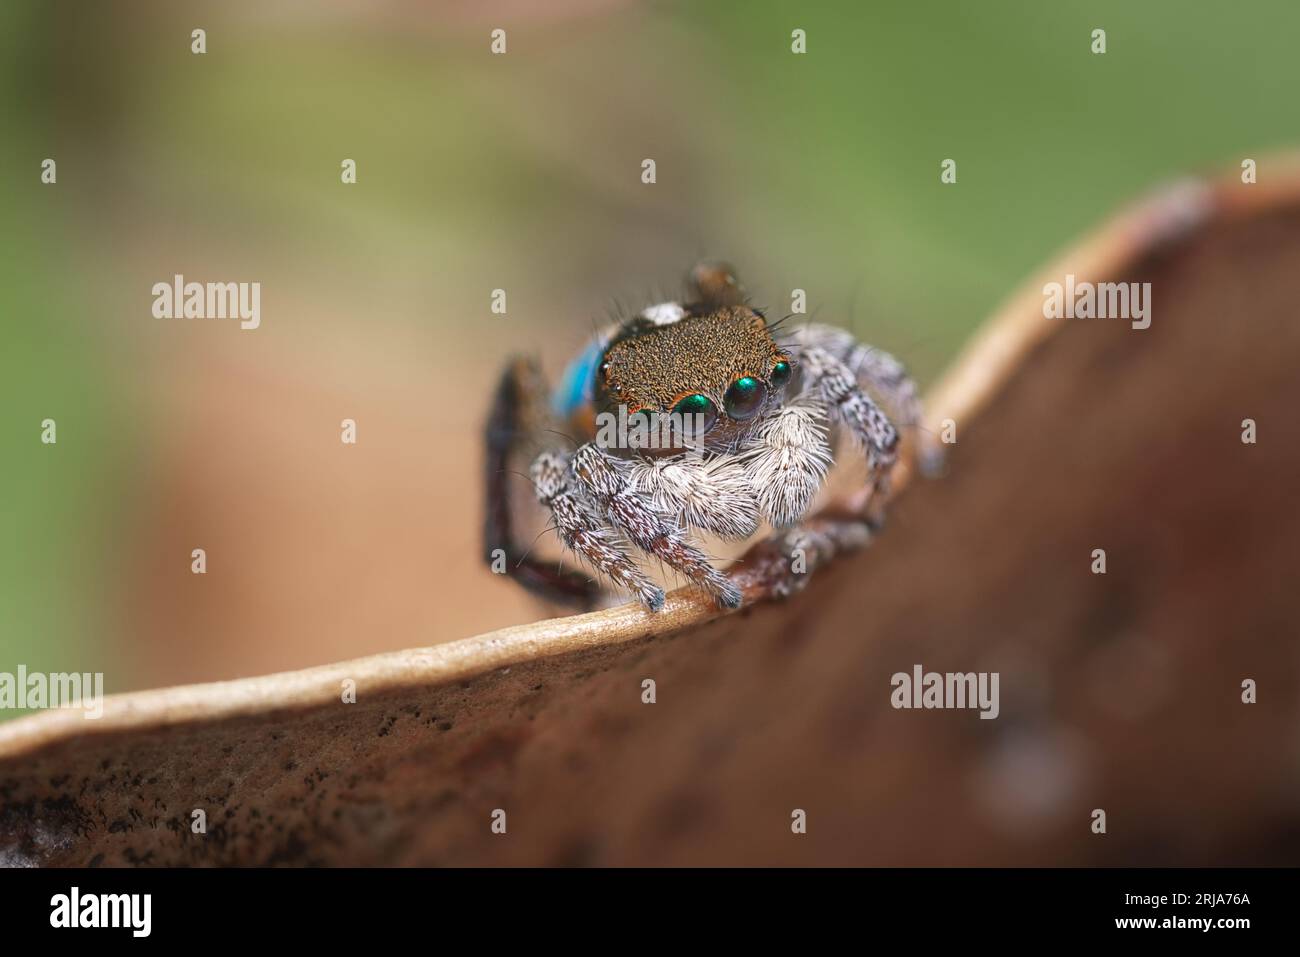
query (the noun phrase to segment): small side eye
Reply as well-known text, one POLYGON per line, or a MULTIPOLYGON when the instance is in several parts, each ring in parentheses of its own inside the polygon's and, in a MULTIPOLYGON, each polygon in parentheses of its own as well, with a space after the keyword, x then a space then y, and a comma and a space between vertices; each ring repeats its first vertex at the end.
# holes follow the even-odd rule
POLYGON ((719 414, 715 405, 706 395, 696 393, 680 399, 670 411, 682 417, 682 428, 687 437, 705 434, 716 422, 719 414))
POLYGON ((743 376, 731 384, 724 397, 724 402, 727 413, 732 419, 742 421, 752 418, 761 408, 765 399, 767 390, 763 382, 753 376, 743 376))
POLYGON ((773 368, 770 378, 774 387, 780 388, 788 382, 791 376, 792 370, 788 361, 783 359, 776 362, 773 368))

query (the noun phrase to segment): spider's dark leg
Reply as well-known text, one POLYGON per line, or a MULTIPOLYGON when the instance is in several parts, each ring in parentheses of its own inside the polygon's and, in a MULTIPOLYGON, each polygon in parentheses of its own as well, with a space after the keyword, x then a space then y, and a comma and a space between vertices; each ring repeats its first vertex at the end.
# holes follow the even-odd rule
POLYGON ((534 558, 519 540, 511 493, 511 485, 520 479, 511 471, 517 464, 517 453, 523 445, 538 438, 549 420, 546 385, 536 362, 525 358, 514 358, 508 363, 500 379, 489 414, 486 431, 484 555, 490 565, 503 557, 507 572, 528 590, 548 600, 593 608, 600 591, 598 584, 579 572, 557 568, 555 563, 534 558))

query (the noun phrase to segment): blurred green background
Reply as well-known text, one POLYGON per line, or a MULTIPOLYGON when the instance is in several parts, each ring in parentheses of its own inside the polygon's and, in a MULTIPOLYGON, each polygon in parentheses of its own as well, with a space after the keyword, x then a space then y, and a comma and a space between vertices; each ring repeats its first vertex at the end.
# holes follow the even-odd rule
POLYGON ((626 3, 598 0, 495 4, 335 3, 84 3, 13 0, 0 7, 0 242, 0 423, 0 670, 105 671, 108 691, 263 672, 452 639, 537 616, 536 605, 479 567, 479 430, 495 373, 509 351, 540 352, 553 373, 611 307, 677 291, 680 276, 700 256, 733 261, 758 304, 784 312, 792 288, 806 288, 812 313, 900 354, 928 383, 985 315, 1055 251, 1128 200, 1171 177, 1263 158, 1296 142, 1297 4, 1148 2, 626 3), (152 319, 150 286, 179 272, 196 281, 261 281, 262 329, 152 319), (209 549, 209 574, 190 575, 190 548, 209 549), (341 418, 359 420, 357 447, 338 443, 341 418), (40 421, 57 419, 58 445, 40 444, 40 421), (506 288, 509 314, 491 315, 489 294, 506 288), (507 30, 507 54, 490 55, 489 32, 507 30), (358 184, 340 184, 342 159, 357 160, 358 184), (40 184, 43 158, 57 160, 57 185, 40 184), (940 185, 944 158, 957 160, 958 184, 940 185), (190 31, 207 30, 207 54, 192 55, 190 31), (1091 30, 1106 29, 1108 52, 1090 53, 1091 30), (642 159, 657 160, 657 184, 641 184, 642 159), (792 29, 806 30, 808 53, 790 53, 792 29))

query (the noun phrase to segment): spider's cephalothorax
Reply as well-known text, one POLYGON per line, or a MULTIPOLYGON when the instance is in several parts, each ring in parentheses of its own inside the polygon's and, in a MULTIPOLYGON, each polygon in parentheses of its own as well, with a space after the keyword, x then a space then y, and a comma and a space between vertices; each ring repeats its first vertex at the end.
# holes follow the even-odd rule
MULTIPOLYGON (((790 377, 792 368, 787 353, 776 344, 763 316, 746 305, 684 306, 666 303, 651 310, 652 319, 642 315, 620 326, 610 342, 604 346, 593 387, 593 408, 607 417, 649 415, 651 423, 663 421, 665 414, 677 414, 685 424, 680 430, 682 443, 720 453, 743 445, 790 377)), ((604 443, 632 454, 643 450, 630 443, 604 443)), ((655 455, 672 454, 672 442, 652 451, 655 455)))
POLYGON ((529 470, 537 495, 567 547, 596 572, 655 611, 663 605, 664 589, 647 575, 639 558, 652 558, 710 592, 723 607, 738 607, 741 594, 691 538, 694 531, 736 541, 754 535, 765 522, 777 530, 778 545, 791 556, 789 572, 770 589, 779 595, 798 588, 821 557, 868 540, 869 520, 851 517, 818 524, 817 530, 799 527, 832 464, 832 431, 843 431, 865 451, 873 493, 883 491, 897 456, 899 432, 877 399, 905 430, 919 425, 920 408, 915 387, 899 363, 887 354, 860 344, 845 331, 815 324, 780 330, 747 303, 728 267, 704 264, 693 271, 687 301, 655 304, 598 335, 567 371, 559 389, 549 399, 535 364, 512 360, 499 386, 488 428, 486 549, 490 560, 502 554, 524 584, 547 595, 591 603, 599 590, 586 576, 530 557, 517 542, 506 482, 512 454, 531 440, 541 447, 529 470), (575 436, 576 450, 564 443, 564 435, 575 436))

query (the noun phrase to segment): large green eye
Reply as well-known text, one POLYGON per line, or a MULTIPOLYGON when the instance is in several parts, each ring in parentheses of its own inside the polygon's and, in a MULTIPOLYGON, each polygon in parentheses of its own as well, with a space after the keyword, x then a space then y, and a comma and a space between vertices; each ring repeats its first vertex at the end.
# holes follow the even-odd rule
POLYGON ((784 360, 779 360, 774 366, 770 378, 774 387, 779 388, 785 385, 789 380, 791 376, 792 370, 788 361, 784 360))
POLYGON ((743 376, 731 384, 724 397, 724 402, 727 413, 732 419, 743 421, 753 417, 763 405, 767 390, 763 382, 751 376, 743 376))
POLYGON ((718 416, 716 406, 707 396, 697 393, 684 397, 673 406, 672 413, 681 416, 680 427, 687 438, 701 436, 715 424, 718 416))

